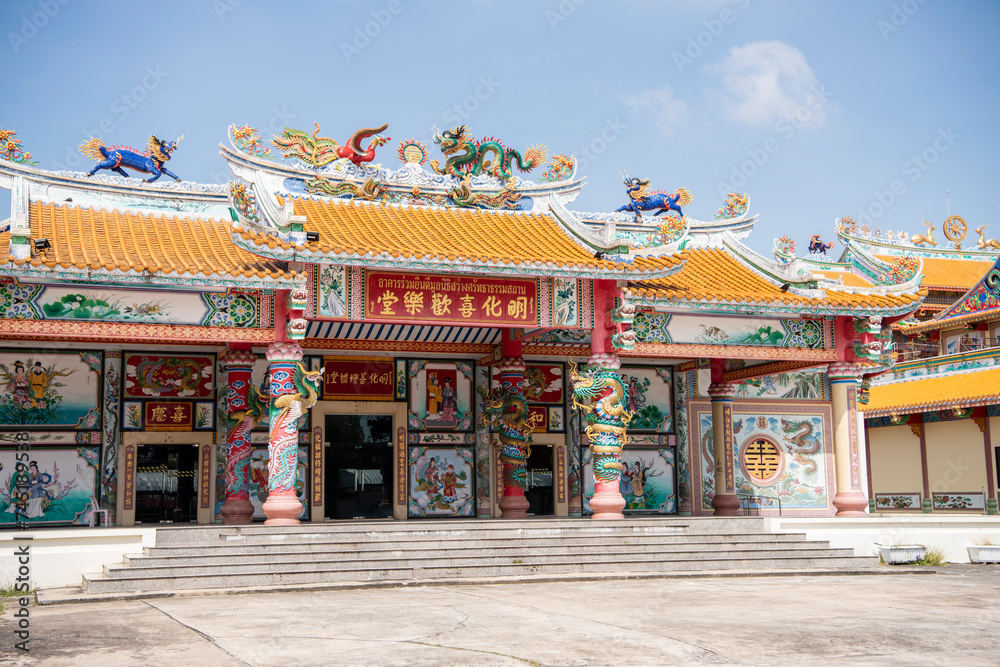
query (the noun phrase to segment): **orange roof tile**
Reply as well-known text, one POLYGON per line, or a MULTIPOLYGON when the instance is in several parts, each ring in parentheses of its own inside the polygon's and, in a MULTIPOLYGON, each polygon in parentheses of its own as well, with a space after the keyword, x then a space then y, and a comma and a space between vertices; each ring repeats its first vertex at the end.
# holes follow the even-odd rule
POLYGON ((841 281, 843 285, 850 287, 873 287, 872 282, 868 279, 855 273, 847 271, 826 271, 818 272, 814 271, 813 275, 817 277, 836 282, 841 281))
POLYGON ((237 247, 232 243, 227 222, 129 211, 98 210, 49 203, 29 202, 29 217, 32 238, 47 238, 51 244, 50 249, 25 260, 9 259, 9 231, 0 242, 0 263, 10 262, 21 267, 106 270, 113 271, 162 273, 174 277, 191 276, 278 279, 294 277, 296 272, 287 270, 285 263, 261 258, 237 247))
MULTIPOLYGON (((637 258, 630 264, 599 259, 571 239, 552 216, 532 213, 495 213, 477 209, 457 209, 433 207, 406 207, 293 198, 295 215, 306 215, 305 229, 319 233, 319 241, 306 244, 304 251, 347 259, 400 259, 473 265, 498 264, 539 269, 538 274, 545 275, 553 266, 559 269, 596 272, 609 271, 633 274, 670 271, 685 261, 686 251, 660 257, 637 258)), ((271 236, 248 230, 239 230, 238 234, 244 239, 258 245, 289 250, 296 246, 271 236)))
POLYGON ((989 369, 944 376, 936 376, 913 378, 882 385, 876 384, 871 387, 868 404, 859 406, 860 410, 871 416, 887 414, 900 414, 952 407, 963 407, 1000 402, 1000 368, 989 369))
POLYGON ((822 306, 845 308, 880 308, 897 309, 916 304, 927 292, 923 289, 912 294, 882 296, 844 292, 825 288, 825 298, 806 297, 784 291, 725 250, 716 248, 697 248, 689 251, 689 258, 680 271, 670 277, 631 283, 632 290, 640 296, 670 300, 713 302, 721 301, 754 304, 776 304, 807 309, 822 306))
MULTIPOLYGON (((964 291, 976 284, 991 267, 994 262, 988 261, 980 261, 923 257, 923 277, 921 285, 930 289, 964 291)), ((888 262, 898 259, 897 257, 880 255, 879 259, 888 262)))

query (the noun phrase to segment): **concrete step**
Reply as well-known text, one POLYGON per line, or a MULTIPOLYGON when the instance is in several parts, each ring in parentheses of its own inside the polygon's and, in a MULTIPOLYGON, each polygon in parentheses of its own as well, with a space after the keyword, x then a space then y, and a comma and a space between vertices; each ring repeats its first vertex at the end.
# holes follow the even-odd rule
POLYGON ((315 583, 359 581, 392 581, 481 578, 544 575, 620 572, 625 573, 713 570, 816 569, 874 567, 877 563, 877 558, 861 558, 853 556, 828 555, 822 556, 777 558, 769 556, 718 559, 701 557, 693 559, 632 561, 579 559, 570 563, 528 562, 473 566, 431 565, 424 567, 386 566, 373 568, 339 569, 312 568, 305 571, 281 571, 229 574, 176 574, 169 576, 148 576, 141 578, 112 578, 99 575, 84 577, 83 587, 87 593, 101 594, 131 591, 159 591, 261 586, 297 585, 315 583))
MULTIPOLYGON (((720 551, 744 550, 791 551, 829 548, 828 542, 782 540, 773 542, 730 540, 723 542, 677 542, 653 541, 634 544, 597 544, 573 545, 554 540, 546 540, 544 544, 531 543, 523 544, 506 542, 484 546, 450 546, 446 549, 408 545, 389 547, 380 544, 360 545, 274 545, 252 549, 240 547, 219 550, 213 547, 211 552, 179 553, 167 548, 148 549, 148 555, 125 556, 125 565, 147 567, 194 563, 260 563, 325 560, 334 558, 356 560, 375 560, 389 558, 427 558, 443 556, 477 558, 499 556, 519 557, 528 556, 604 554, 637 554, 698 553, 715 550, 720 551)), ((192 547, 177 547, 177 551, 189 552, 197 549, 192 547)))
POLYGON ((270 539, 266 537, 255 537, 244 539, 229 539, 223 544, 171 544, 146 548, 145 553, 150 556, 187 555, 240 552, 247 553, 270 553, 286 551, 348 549, 376 548, 381 549, 449 549, 471 547, 487 548, 521 542, 533 546, 565 545, 585 547, 597 544, 613 544, 628 545, 677 543, 708 544, 737 542, 756 543, 793 542, 805 540, 804 534, 784 533, 777 534, 761 533, 716 533, 700 534, 686 533, 665 535, 649 534, 636 535, 532 536, 516 540, 506 536, 481 535, 465 536, 447 536, 421 535, 400 539, 396 535, 388 539, 378 536, 372 536, 365 539, 358 537, 343 539, 338 536, 326 535, 312 539, 270 539))
POLYGON ((306 523, 293 526, 265 526, 261 523, 237 526, 170 526, 157 528, 157 545, 225 543, 229 539, 262 536, 267 539, 286 540, 295 537, 302 539, 320 539, 323 535, 354 536, 395 535, 407 538, 418 534, 467 535, 491 533, 505 536, 557 534, 630 534, 692 532, 760 532, 764 526, 762 517, 692 518, 629 517, 621 521, 595 521, 577 518, 506 520, 455 519, 394 521, 379 520, 340 521, 324 523, 306 523))
POLYGON ((676 561, 757 558, 807 558, 829 556, 853 556, 853 549, 800 548, 796 549, 723 549, 711 551, 691 550, 670 552, 609 554, 599 553, 580 554, 572 551, 556 551, 534 554, 517 553, 493 556, 474 554, 433 554, 421 557, 387 554, 376 557, 333 557, 318 553, 314 559, 288 558, 259 558, 249 562, 220 562, 216 559, 201 559, 191 562, 146 563, 139 559, 134 559, 125 566, 105 566, 104 571, 109 578, 126 578, 139 579, 149 576, 179 576, 240 574, 253 575, 259 572, 269 573, 307 571, 316 569, 337 570, 351 570, 367 567, 372 568, 391 567, 423 568, 435 566, 475 567, 525 563, 568 564, 583 561, 616 564, 676 561))

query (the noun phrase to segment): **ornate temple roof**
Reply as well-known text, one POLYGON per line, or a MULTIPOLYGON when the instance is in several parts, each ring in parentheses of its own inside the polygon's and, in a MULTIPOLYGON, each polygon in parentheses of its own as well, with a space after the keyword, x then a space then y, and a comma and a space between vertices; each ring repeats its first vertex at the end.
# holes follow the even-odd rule
MULTIPOLYGON (((688 255, 683 250, 652 257, 634 257, 629 263, 595 258, 594 252, 572 238, 552 215, 524 212, 498 212, 479 209, 402 205, 291 197, 295 215, 304 216, 303 229, 319 234, 319 240, 298 245, 268 232, 247 227, 232 230, 234 243, 260 255, 306 262, 475 273, 612 278, 629 278, 643 275, 666 276, 678 270, 688 255)), ((278 201, 283 205, 287 199, 278 195, 278 201)))
POLYGON ((998 403, 1000 399, 1000 368, 993 367, 989 369, 926 377, 911 377, 889 383, 875 384, 871 387, 868 404, 859 407, 867 417, 918 412, 948 408, 961 408, 998 403))
POLYGON ((853 274, 844 283, 849 289, 835 289, 830 286, 821 286, 814 275, 797 282, 779 282, 781 277, 770 277, 756 270, 728 247, 721 248, 692 248, 682 270, 667 278, 631 282, 627 291, 635 300, 652 305, 701 305, 733 310, 753 310, 787 312, 806 312, 818 314, 843 314, 854 310, 881 314, 904 313, 914 309, 926 294, 926 290, 915 287, 894 292, 884 289, 880 290, 869 281, 853 274))
POLYGON ((1000 317, 1000 257, 992 264, 986 264, 977 280, 969 290, 953 304, 945 308, 929 320, 915 324, 907 325, 901 324, 897 326, 903 333, 908 335, 1000 317))
MULTIPOLYGON (((958 258, 936 257, 923 257, 923 277, 922 285, 930 290, 953 291, 961 291, 966 290, 973 286, 991 266, 992 262, 987 259, 981 261, 958 258)), ((878 258, 888 262, 894 260, 892 256, 882 255, 878 258)))
POLYGON ((115 283, 129 283, 261 288, 291 287, 305 281, 305 276, 289 270, 286 263, 262 258, 233 246, 226 221, 130 211, 103 210, 31 201, 27 207, 32 239, 46 239, 52 246, 46 250, 33 252, 31 258, 20 260, 9 257, 10 230, 0 235, 0 272, 20 278, 33 277, 115 283))

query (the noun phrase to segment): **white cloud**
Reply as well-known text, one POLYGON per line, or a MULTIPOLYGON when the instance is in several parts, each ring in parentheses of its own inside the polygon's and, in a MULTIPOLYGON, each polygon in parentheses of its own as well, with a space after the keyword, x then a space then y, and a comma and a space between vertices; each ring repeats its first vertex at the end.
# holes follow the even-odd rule
POLYGON ((753 125, 763 125, 791 115, 807 116, 810 126, 824 123, 827 116, 823 107, 828 93, 824 94, 813 71, 808 65, 802 52, 794 47, 779 41, 761 41, 732 48, 723 61, 703 68, 705 73, 720 76, 727 93, 721 96, 724 106, 724 112, 728 117, 753 125), (805 108, 811 113, 802 114, 805 108))
POLYGON ((670 86, 666 85, 658 89, 648 89, 636 95, 629 95, 624 98, 625 103, 634 111, 650 114, 662 133, 669 135, 682 123, 687 111, 687 106, 683 101, 675 99, 673 90, 670 86))

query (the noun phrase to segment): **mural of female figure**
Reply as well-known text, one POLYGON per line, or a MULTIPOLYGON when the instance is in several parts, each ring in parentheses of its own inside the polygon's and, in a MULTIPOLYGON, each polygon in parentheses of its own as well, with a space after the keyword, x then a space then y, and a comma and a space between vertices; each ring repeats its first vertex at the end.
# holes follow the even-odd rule
POLYGON ((442 389, 439 385, 437 374, 431 374, 430 381, 427 390, 428 395, 427 402, 427 415, 429 419, 433 415, 437 415, 440 411, 440 406, 442 399, 442 389))
POLYGON ((441 421, 450 421, 455 420, 455 414, 457 406, 457 394, 454 388, 452 387, 450 378, 445 378, 445 383, 442 389, 442 397, 443 413, 441 421))
POLYGON ((31 461, 29 465, 29 497, 26 514, 24 515, 28 518, 36 518, 44 516, 42 505, 45 499, 53 496, 44 488, 52 482, 51 474, 39 472, 37 461, 31 461))
POLYGON ((438 475, 438 470, 436 457, 432 457, 428 463, 425 473, 424 482, 427 488, 428 495, 431 495, 436 492, 439 484, 438 475))
POLYGON ((623 468, 620 475, 619 482, 619 490, 622 495, 626 496, 631 493, 632 484, 631 479, 632 474, 630 470, 629 465, 626 461, 622 461, 623 468))
POLYGON ((29 382, 23 362, 19 360, 14 363, 14 375, 10 376, 10 381, 5 389, 13 398, 15 403, 19 405, 25 405, 29 400, 29 382))

